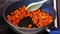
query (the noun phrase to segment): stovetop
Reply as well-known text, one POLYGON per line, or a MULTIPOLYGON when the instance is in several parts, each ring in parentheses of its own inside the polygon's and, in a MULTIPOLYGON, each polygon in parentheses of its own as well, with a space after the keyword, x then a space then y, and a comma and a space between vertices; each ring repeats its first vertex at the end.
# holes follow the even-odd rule
MULTIPOLYGON (((0 34, 18 34, 9 27, 8 24, 5 22, 5 20, 3 19, 3 16, 2 16, 3 12, 6 7, 4 7, 10 4, 20 0, 16 0, 16 1, 13 0, 7 0, 5 3, 4 2, 0 2, 0 34)), ((50 34, 46 31, 45 30, 41 33, 39 32, 37 34, 50 34)), ((54 5, 51 3, 52 6, 54 5)), ((51 1, 52 2, 52 1, 51 1)))

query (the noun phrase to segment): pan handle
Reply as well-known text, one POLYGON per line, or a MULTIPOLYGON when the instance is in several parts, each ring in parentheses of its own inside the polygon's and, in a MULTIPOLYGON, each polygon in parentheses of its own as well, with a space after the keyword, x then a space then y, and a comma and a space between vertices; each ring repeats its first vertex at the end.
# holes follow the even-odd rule
POLYGON ((49 32, 51 31, 51 29, 57 28, 53 26, 49 26, 51 27, 46 27, 46 31, 49 32))

